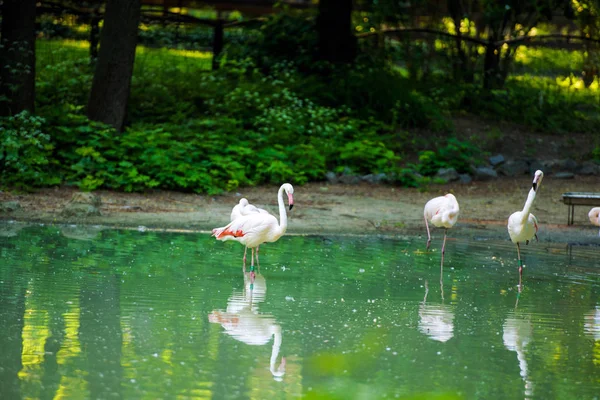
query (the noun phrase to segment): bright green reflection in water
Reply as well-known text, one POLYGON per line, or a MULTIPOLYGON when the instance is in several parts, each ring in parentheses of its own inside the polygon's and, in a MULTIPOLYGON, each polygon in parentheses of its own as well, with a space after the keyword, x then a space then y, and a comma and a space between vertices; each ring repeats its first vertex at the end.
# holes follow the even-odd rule
POLYGON ((537 243, 525 247, 524 288, 516 308, 518 275, 514 247, 510 242, 449 240, 442 288, 440 282, 438 234, 431 253, 422 253, 426 240, 417 238, 286 237, 261 249, 261 271, 251 292, 241 273, 242 245, 218 242, 207 235, 108 230, 70 227, 27 227, 2 225, 0 241, 0 399, 41 398, 308 398, 375 399, 388 397, 431 399, 597 398, 600 392, 600 259, 597 246, 568 248, 558 244, 537 243))

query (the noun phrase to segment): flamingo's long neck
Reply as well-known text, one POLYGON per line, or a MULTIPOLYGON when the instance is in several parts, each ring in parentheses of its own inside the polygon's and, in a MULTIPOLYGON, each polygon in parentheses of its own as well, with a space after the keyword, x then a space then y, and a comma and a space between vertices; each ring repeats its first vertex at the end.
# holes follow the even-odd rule
POLYGON ((287 215, 283 198, 283 194, 284 190, 283 186, 281 186, 278 192, 278 203, 280 216, 279 229, 278 235, 280 236, 284 234, 286 232, 287 226, 287 215))
POLYGON ((522 212, 521 219, 523 223, 528 219, 530 212, 531 207, 536 196, 537 191, 532 188, 530 190, 522 212))

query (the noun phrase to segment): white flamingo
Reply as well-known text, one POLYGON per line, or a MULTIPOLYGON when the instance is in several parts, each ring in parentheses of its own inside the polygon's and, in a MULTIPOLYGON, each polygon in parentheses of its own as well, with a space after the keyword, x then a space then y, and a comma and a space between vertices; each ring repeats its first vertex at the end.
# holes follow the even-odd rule
MULTIPOLYGON (((244 216, 255 214, 269 214, 268 211, 250 204, 246 198, 241 198, 236 206, 233 207, 230 217, 230 221, 233 221, 244 216)), ((244 252, 243 263, 246 264, 247 247, 246 245, 244 252)), ((259 246, 257 246, 256 251, 257 257, 258 259, 259 246)))
POLYGON ((451 228, 456 224, 460 210, 456 197, 452 194, 447 194, 444 196, 440 196, 432 199, 427 202, 424 208, 424 218, 427 230, 428 237, 426 249, 429 249, 431 241, 430 231, 428 222, 431 222, 435 227, 444 227, 444 236, 442 248, 441 265, 443 267, 444 256, 445 252, 445 245, 447 234, 447 230, 451 228))
MULTIPOLYGON (((250 274, 254 278, 254 259, 255 249, 261 244, 267 242, 275 242, 286 232, 287 226, 287 215, 284 204, 283 193, 285 191, 288 197, 289 210, 291 210, 294 204, 293 197, 294 190, 292 185, 288 183, 284 183, 279 189, 278 194, 278 202, 280 217, 280 221, 274 216, 269 213, 253 213, 239 217, 223 227, 213 229, 212 234, 220 241, 235 240, 252 249, 250 274)), ((244 255, 243 271, 245 272, 245 257, 244 255)))
MULTIPOLYGON (((600 226, 600 207, 596 207, 591 209, 588 215, 589 218, 591 223, 595 225, 600 226)), ((600 236, 600 231, 599 234, 600 236)))
POLYGON ((251 345, 261 346, 267 344, 274 337, 269 365, 269 369, 274 379, 281 380, 285 373, 286 359, 282 357, 280 365, 276 368, 276 363, 282 342, 282 330, 280 326, 272 315, 259 313, 258 306, 266 297, 266 281, 260 273, 253 283, 248 282, 244 274, 244 291, 241 293, 234 291, 227 303, 227 308, 225 312, 214 310, 208 316, 209 322, 218 323, 224 328, 226 333, 238 341, 251 345))
POLYGON ((530 211, 534 200, 541 184, 543 177, 543 173, 541 170, 537 170, 534 175, 533 183, 522 211, 517 211, 509 216, 507 228, 512 242, 516 244, 518 253, 519 277, 519 290, 521 289, 523 264, 520 253, 520 243, 524 241, 527 245, 531 239, 536 238, 537 241, 538 222, 536 218, 530 211))

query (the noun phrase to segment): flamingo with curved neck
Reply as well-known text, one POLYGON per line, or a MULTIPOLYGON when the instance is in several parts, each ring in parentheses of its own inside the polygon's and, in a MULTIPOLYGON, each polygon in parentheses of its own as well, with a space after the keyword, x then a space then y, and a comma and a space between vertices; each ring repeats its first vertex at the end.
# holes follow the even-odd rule
POLYGON ((426 249, 427 251, 429 249, 431 242, 431 236, 428 222, 431 222, 435 227, 444 227, 444 236, 441 254, 441 270, 443 267, 447 230, 451 228, 456 224, 460 210, 456 197, 452 194, 447 194, 444 196, 440 196, 432 199, 427 202, 424 208, 424 216, 428 237, 426 249))
MULTIPOLYGON (((265 213, 252 213, 248 215, 243 215, 233 220, 227 225, 223 227, 213 229, 211 234, 221 241, 235 240, 252 249, 251 265, 250 272, 252 277, 255 277, 254 268, 254 259, 255 249, 261 244, 267 242, 275 242, 286 232, 288 222, 283 197, 283 192, 287 193, 289 207, 290 211, 293 207, 294 203, 293 195, 294 191, 292 184, 285 183, 278 189, 278 202, 280 218, 278 222, 276 217, 267 212, 265 213)), ((245 274, 245 255, 243 261, 243 270, 245 274)), ((258 262, 258 253, 257 255, 257 264, 258 262)))
POLYGON ((518 253, 519 277, 519 291, 522 287, 522 275, 523 265, 520 252, 520 243, 525 242, 526 245, 535 237, 537 241, 538 222, 536 218, 530 211, 544 176, 542 170, 537 170, 534 175, 533 183, 522 211, 517 211, 509 216, 507 228, 512 242, 516 244, 518 253))

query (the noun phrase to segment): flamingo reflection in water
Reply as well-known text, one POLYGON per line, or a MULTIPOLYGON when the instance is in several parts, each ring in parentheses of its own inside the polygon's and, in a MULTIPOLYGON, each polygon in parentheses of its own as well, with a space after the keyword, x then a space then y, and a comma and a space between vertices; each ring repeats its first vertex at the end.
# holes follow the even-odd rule
POLYGON ((503 327, 503 339, 504 345, 508 350, 517 352, 517 358, 519 362, 520 374, 525 384, 525 398, 530 398, 533 394, 533 383, 530 379, 528 365, 525 357, 526 353, 526 348, 532 337, 533 326, 529 315, 519 315, 513 313, 506 318, 503 327))
POLYGON ((600 341, 600 306, 596 306, 594 309, 584 314, 584 331, 585 335, 589 337, 595 341, 600 341))
MULTIPOLYGON (((440 304, 426 304, 429 288, 426 280, 425 285, 426 292, 423 301, 419 307, 419 320, 418 325, 419 331, 434 340, 441 342, 445 342, 453 337, 454 323, 453 325, 454 314, 451 306, 442 303, 440 304)), ((440 277, 442 300, 443 298, 443 286, 442 277, 440 277)))
POLYGON ((274 338, 269 365, 269 369, 275 380, 281 380, 285 373, 285 360, 283 356, 280 365, 276 368, 276 362, 279 354, 282 341, 282 329, 271 314, 261 314, 258 309, 258 305, 264 301, 266 296, 266 282, 263 274, 257 274, 252 282, 251 278, 244 274, 244 290, 240 292, 235 290, 228 300, 226 312, 215 310, 208 315, 209 322, 221 324, 227 334, 239 341, 251 345, 262 346, 268 344, 273 336, 274 338))

